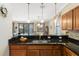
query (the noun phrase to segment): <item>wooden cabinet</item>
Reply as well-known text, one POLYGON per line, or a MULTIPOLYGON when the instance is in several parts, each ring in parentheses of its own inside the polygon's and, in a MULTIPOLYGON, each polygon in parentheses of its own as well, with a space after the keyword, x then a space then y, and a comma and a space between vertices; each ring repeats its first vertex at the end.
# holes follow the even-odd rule
POLYGON ((67 56, 77 56, 77 54, 76 54, 72 51, 66 47, 64 47, 64 55, 67 56))
POLYGON ((28 50, 30 49, 26 50, 26 56, 39 56, 39 50, 28 50))
POLYGON ((26 56, 26 50, 11 50, 10 53, 11 56, 26 56))
POLYGON ((25 45, 9 45, 10 48, 9 49, 10 52, 9 52, 11 56, 26 56, 26 52, 25 45))
POLYGON ((62 30, 66 30, 67 28, 67 22, 66 15, 65 13, 62 17, 61 24, 62 22, 62 30))
POLYGON ((72 16, 72 10, 66 13, 62 16, 62 30, 72 30, 73 26, 72 22, 73 18, 72 19, 73 14, 72 16))
POLYGON ((73 22, 74 26, 74 30, 79 30, 79 7, 78 7, 73 10, 74 20, 74 24, 73 22))
POLYGON ((53 50, 53 55, 56 56, 62 56, 62 51, 60 50, 53 50))
POLYGON ((62 54, 61 50, 62 51, 61 45, 62 46, 61 44, 57 44, 53 45, 54 44, 49 45, 45 44, 46 45, 42 44, 41 45, 37 44, 39 45, 10 45, 9 52, 10 50, 10 55, 13 56, 61 56, 62 54))
POLYGON ((40 50, 40 55, 43 56, 52 56, 53 54, 52 49, 48 49, 50 50, 46 49, 44 50, 40 50))
POLYGON ((79 30, 79 6, 75 8, 68 12, 63 15, 62 16, 61 24, 62 26, 62 30, 79 30))
POLYGON ((38 44, 34 45, 9 45, 9 52, 11 56, 77 56, 77 54, 72 51, 65 46, 60 44, 50 44, 52 45, 48 44, 49 45, 45 44, 46 45, 42 44, 40 45, 38 44))
POLYGON ((66 18, 67 16, 66 21, 67 19, 67 25, 66 23, 67 27, 67 30, 72 30, 73 28, 72 20, 73 22, 72 14, 72 10, 68 12, 67 13, 66 18))

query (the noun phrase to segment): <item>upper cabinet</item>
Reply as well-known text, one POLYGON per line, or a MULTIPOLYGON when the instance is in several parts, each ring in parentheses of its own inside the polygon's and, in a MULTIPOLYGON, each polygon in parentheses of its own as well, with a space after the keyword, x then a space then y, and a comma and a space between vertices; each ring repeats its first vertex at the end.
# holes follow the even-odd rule
POLYGON ((65 30, 67 29, 67 22, 66 15, 65 13, 62 17, 62 29, 65 30))
POLYGON ((68 30, 72 30, 73 26, 72 28, 72 19, 73 21, 72 14, 72 10, 68 12, 66 16, 67 20, 67 28, 68 30))
POLYGON ((72 30, 72 19, 73 21, 72 16, 72 11, 70 11, 66 13, 62 16, 62 29, 65 30, 72 30))
POLYGON ((74 9, 73 12, 73 18, 74 16, 73 25, 73 29, 75 30, 79 30, 79 7, 78 7, 74 9))
POLYGON ((62 16, 62 30, 79 30, 79 7, 77 7, 72 10, 68 12, 63 15, 62 16))

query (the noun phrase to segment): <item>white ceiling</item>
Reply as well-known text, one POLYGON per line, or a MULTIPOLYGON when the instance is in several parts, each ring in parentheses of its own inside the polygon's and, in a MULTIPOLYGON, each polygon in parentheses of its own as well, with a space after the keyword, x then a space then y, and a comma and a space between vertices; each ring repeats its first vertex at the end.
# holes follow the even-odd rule
MULTIPOLYGON (((26 21, 28 18, 27 19, 28 15, 27 17, 28 11, 27 7, 28 9, 27 3, 11 3, 10 6, 12 14, 12 16, 13 20, 20 21, 26 21)), ((29 12, 30 10, 30 20, 33 20, 31 21, 36 20, 40 20, 41 19, 42 11, 40 7, 41 3, 31 3, 30 6, 29 10, 30 8, 29 12)), ((43 11, 44 16, 44 20, 50 20, 55 14, 55 7, 54 3, 45 3, 44 6, 45 4, 44 13, 43 11)), ((57 6, 57 12, 58 12, 67 4, 65 3, 58 3, 57 6)))

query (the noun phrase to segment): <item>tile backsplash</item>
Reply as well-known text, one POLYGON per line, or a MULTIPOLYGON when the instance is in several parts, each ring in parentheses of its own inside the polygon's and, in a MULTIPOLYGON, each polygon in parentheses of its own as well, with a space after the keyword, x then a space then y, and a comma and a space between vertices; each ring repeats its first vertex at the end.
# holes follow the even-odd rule
POLYGON ((79 40, 79 32, 71 31, 69 31, 68 35, 70 35, 68 36, 77 40, 79 40))

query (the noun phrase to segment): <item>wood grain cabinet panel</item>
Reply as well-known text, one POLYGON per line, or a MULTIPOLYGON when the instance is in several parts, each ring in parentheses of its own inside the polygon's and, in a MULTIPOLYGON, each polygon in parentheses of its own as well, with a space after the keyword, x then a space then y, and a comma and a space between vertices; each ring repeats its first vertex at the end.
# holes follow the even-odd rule
POLYGON ((28 46, 28 49, 52 49, 52 45, 30 45, 32 46, 28 46))
POLYGON ((72 10, 68 12, 63 15, 62 18, 61 23, 62 21, 62 30, 72 30, 73 28, 73 23, 72 25, 73 21, 73 15, 71 14, 73 14, 72 10))
POLYGON ((62 16, 61 24, 62 26, 62 30, 77 30, 78 32, 79 28, 79 6, 71 10, 63 15, 62 16))
POLYGON ((61 55, 62 51, 61 53, 62 49, 62 47, 61 49, 62 45, 57 45, 59 44, 55 45, 51 44, 53 45, 22 45, 24 46, 20 45, 8 45, 10 46, 10 50, 9 51, 11 56, 61 56, 61 55))
POLYGON ((66 15, 65 13, 62 17, 61 24, 62 22, 62 30, 66 30, 67 28, 67 22, 66 15))
POLYGON ((39 50, 26 50, 26 56, 39 56, 39 50))
POLYGON ((78 55, 66 47, 64 47, 64 55, 67 56, 76 56, 78 55))
POLYGON ((74 9, 74 30, 79 30, 79 7, 78 7, 74 9))
POLYGON ((53 50, 53 56, 62 56, 62 53, 60 49, 58 50, 53 50))
POLYGON ((53 54, 52 49, 47 49, 45 50, 40 50, 40 55, 43 56, 53 56, 53 54))
POLYGON ((10 48, 12 50, 16 50, 20 49, 21 50, 26 49, 26 46, 24 45, 11 45, 10 48))
POLYGON ((72 25, 73 20, 72 15, 73 17, 72 12, 72 10, 68 12, 67 13, 66 17, 67 21, 67 30, 72 30, 73 28, 73 23, 72 25))
POLYGON ((11 56, 26 56, 26 50, 11 50, 10 53, 11 56))

